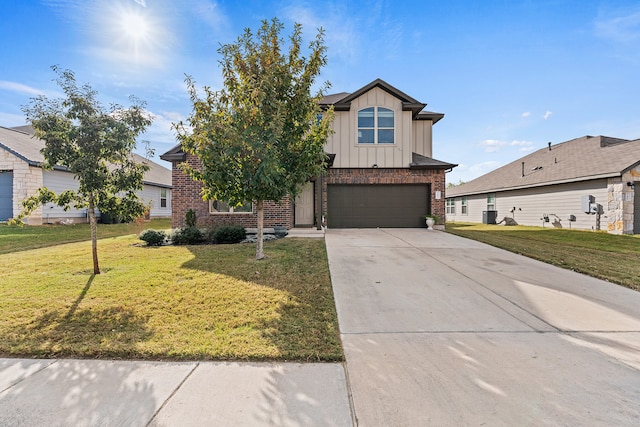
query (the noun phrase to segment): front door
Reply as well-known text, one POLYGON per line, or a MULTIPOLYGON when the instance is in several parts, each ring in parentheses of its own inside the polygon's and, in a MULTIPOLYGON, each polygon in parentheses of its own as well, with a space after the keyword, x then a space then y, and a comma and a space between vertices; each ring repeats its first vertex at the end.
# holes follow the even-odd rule
POLYGON ((314 182, 308 182, 304 184, 302 192, 296 197, 295 204, 295 226, 314 226, 314 182))

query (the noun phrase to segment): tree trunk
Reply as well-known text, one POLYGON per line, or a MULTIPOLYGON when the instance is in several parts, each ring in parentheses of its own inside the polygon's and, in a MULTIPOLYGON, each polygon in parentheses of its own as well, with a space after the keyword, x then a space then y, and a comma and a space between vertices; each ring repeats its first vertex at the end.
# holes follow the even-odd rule
POLYGON ((261 200, 256 201, 257 207, 257 237, 256 256, 256 260, 260 260, 265 258, 265 255, 263 251, 263 201, 261 200))
POLYGON ((94 201, 92 195, 89 198, 89 205, 88 212, 90 224, 91 232, 92 250, 93 266, 94 274, 100 274, 99 264, 98 264, 97 241, 97 221, 95 215, 95 206, 94 201))

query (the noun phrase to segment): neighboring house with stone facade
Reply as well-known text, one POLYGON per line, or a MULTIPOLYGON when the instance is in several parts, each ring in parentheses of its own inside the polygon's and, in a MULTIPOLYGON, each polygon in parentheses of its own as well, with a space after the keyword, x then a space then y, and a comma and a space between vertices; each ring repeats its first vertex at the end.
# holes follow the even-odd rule
MULTIPOLYGON (((286 197, 278 203, 265 201, 264 227, 282 226, 289 229, 295 227, 321 227, 322 218, 329 228, 412 227, 424 227, 424 214, 434 214, 444 219, 445 173, 457 165, 432 159, 432 127, 445 115, 424 110, 426 104, 420 102, 381 80, 378 79, 352 93, 342 93, 326 96, 322 101, 322 107, 334 106, 336 115, 333 125, 334 134, 330 136, 325 146, 329 161, 325 175, 311 178, 304 186, 300 195, 294 200, 286 197)), ((249 227, 256 227, 256 209, 250 202, 236 208, 230 207, 223 201, 203 201, 200 196, 202 185, 187 177, 180 168, 182 161, 198 167, 198 159, 182 151, 179 145, 159 157, 173 163, 173 227, 183 227, 186 213, 190 208, 196 212, 198 224, 202 226, 215 226, 227 223, 236 223, 249 227)))
MULTIPOLYGON (((44 158, 40 151, 45 145, 44 141, 33 136, 33 129, 27 126, 11 129, 0 126, 0 221, 5 221, 19 214, 22 209, 22 201, 36 192, 38 188, 45 187, 57 193, 66 190, 77 190, 78 184, 73 174, 62 167, 55 167, 51 170, 42 169, 44 158)), ((138 194, 145 203, 150 203, 150 217, 171 217, 171 171, 164 167, 134 153, 137 162, 147 162, 151 168, 145 175, 143 189, 138 194)), ((87 222, 87 209, 71 209, 66 211, 54 204, 49 203, 33 212, 26 220, 28 224, 37 225, 65 220, 71 220, 76 223, 87 222)))
POLYGON ((507 222, 528 225, 594 230, 603 230, 617 234, 640 234, 640 139, 630 141, 602 136, 585 136, 541 149, 469 182, 447 190, 446 209, 447 221, 484 223, 507 222))

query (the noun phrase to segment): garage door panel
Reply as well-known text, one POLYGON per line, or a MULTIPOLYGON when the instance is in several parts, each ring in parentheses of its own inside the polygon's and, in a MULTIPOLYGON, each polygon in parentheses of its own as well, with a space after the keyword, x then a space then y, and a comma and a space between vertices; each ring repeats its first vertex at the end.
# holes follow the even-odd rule
POLYGON ((334 184, 328 186, 328 226, 334 228, 364 228, 387 227, 424 227, 423 216, 429 212, 429 200, 430 188, 429 184, 385 185, 350 185, 334 184))

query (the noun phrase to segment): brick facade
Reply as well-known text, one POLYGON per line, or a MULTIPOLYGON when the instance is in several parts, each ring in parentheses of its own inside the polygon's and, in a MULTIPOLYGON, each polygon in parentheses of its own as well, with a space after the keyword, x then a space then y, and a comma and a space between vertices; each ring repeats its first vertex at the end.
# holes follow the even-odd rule
MULTIPOLYGON (((431 213, 445 219, 445 170, 439 169, 381 168, 377 169, 347 168, 334 169, 330 168, 322 179, 322 212, 327 213, 327 186, 331 184, 430 184, 431 190, 431 213), (440 198, 436 199, 436 192, 440 192, 440 198)), ((226 224, 238 224, 252 228, 257 227, 257 214, 254 207, 254 213, 235 213, 225 214, 209 212, 209 203, 200 197, 202 184, 191 179, 179 168, 179 162, 174 162, 172 170, 173 176, 173 214, 172 226, 176 228, 184 227, 186 214, 189 209, 193 209, 196 213, 198 226, 212 228, 226 224)), ((264 202, 264 227, 283 226, 290 230, 294 225, 294 202, 287 196, 278 203, 268 201, 264 202)), ((198 167, 199 163, 193 155, 187 155, 187 162, 194 167, 198 167)))
MULTIPOLYGON (((245 227, 252 228, 257 227, 257 213, 255 205, 252 213, 209 213, 209 201, 204 201, 201 196, 202 184, 193 180, 180 169, 179 162, 175 161, 172 168, 172 180, 173 184, 172 201, 172 227, 180 228, 185 226, 186 213, 192 208, 196 213, 198 227, 214 228, 226 224, 239 224, 245 227)), ((288 196, 278 203, 265 200, 263 216, 265 227, 283 226, 288 229, 292 228, 294 218, 293 203, 288 196)), ((193 167, 199 167, 199 161, 192 155, 188 154, 186 161, 193 167)))

